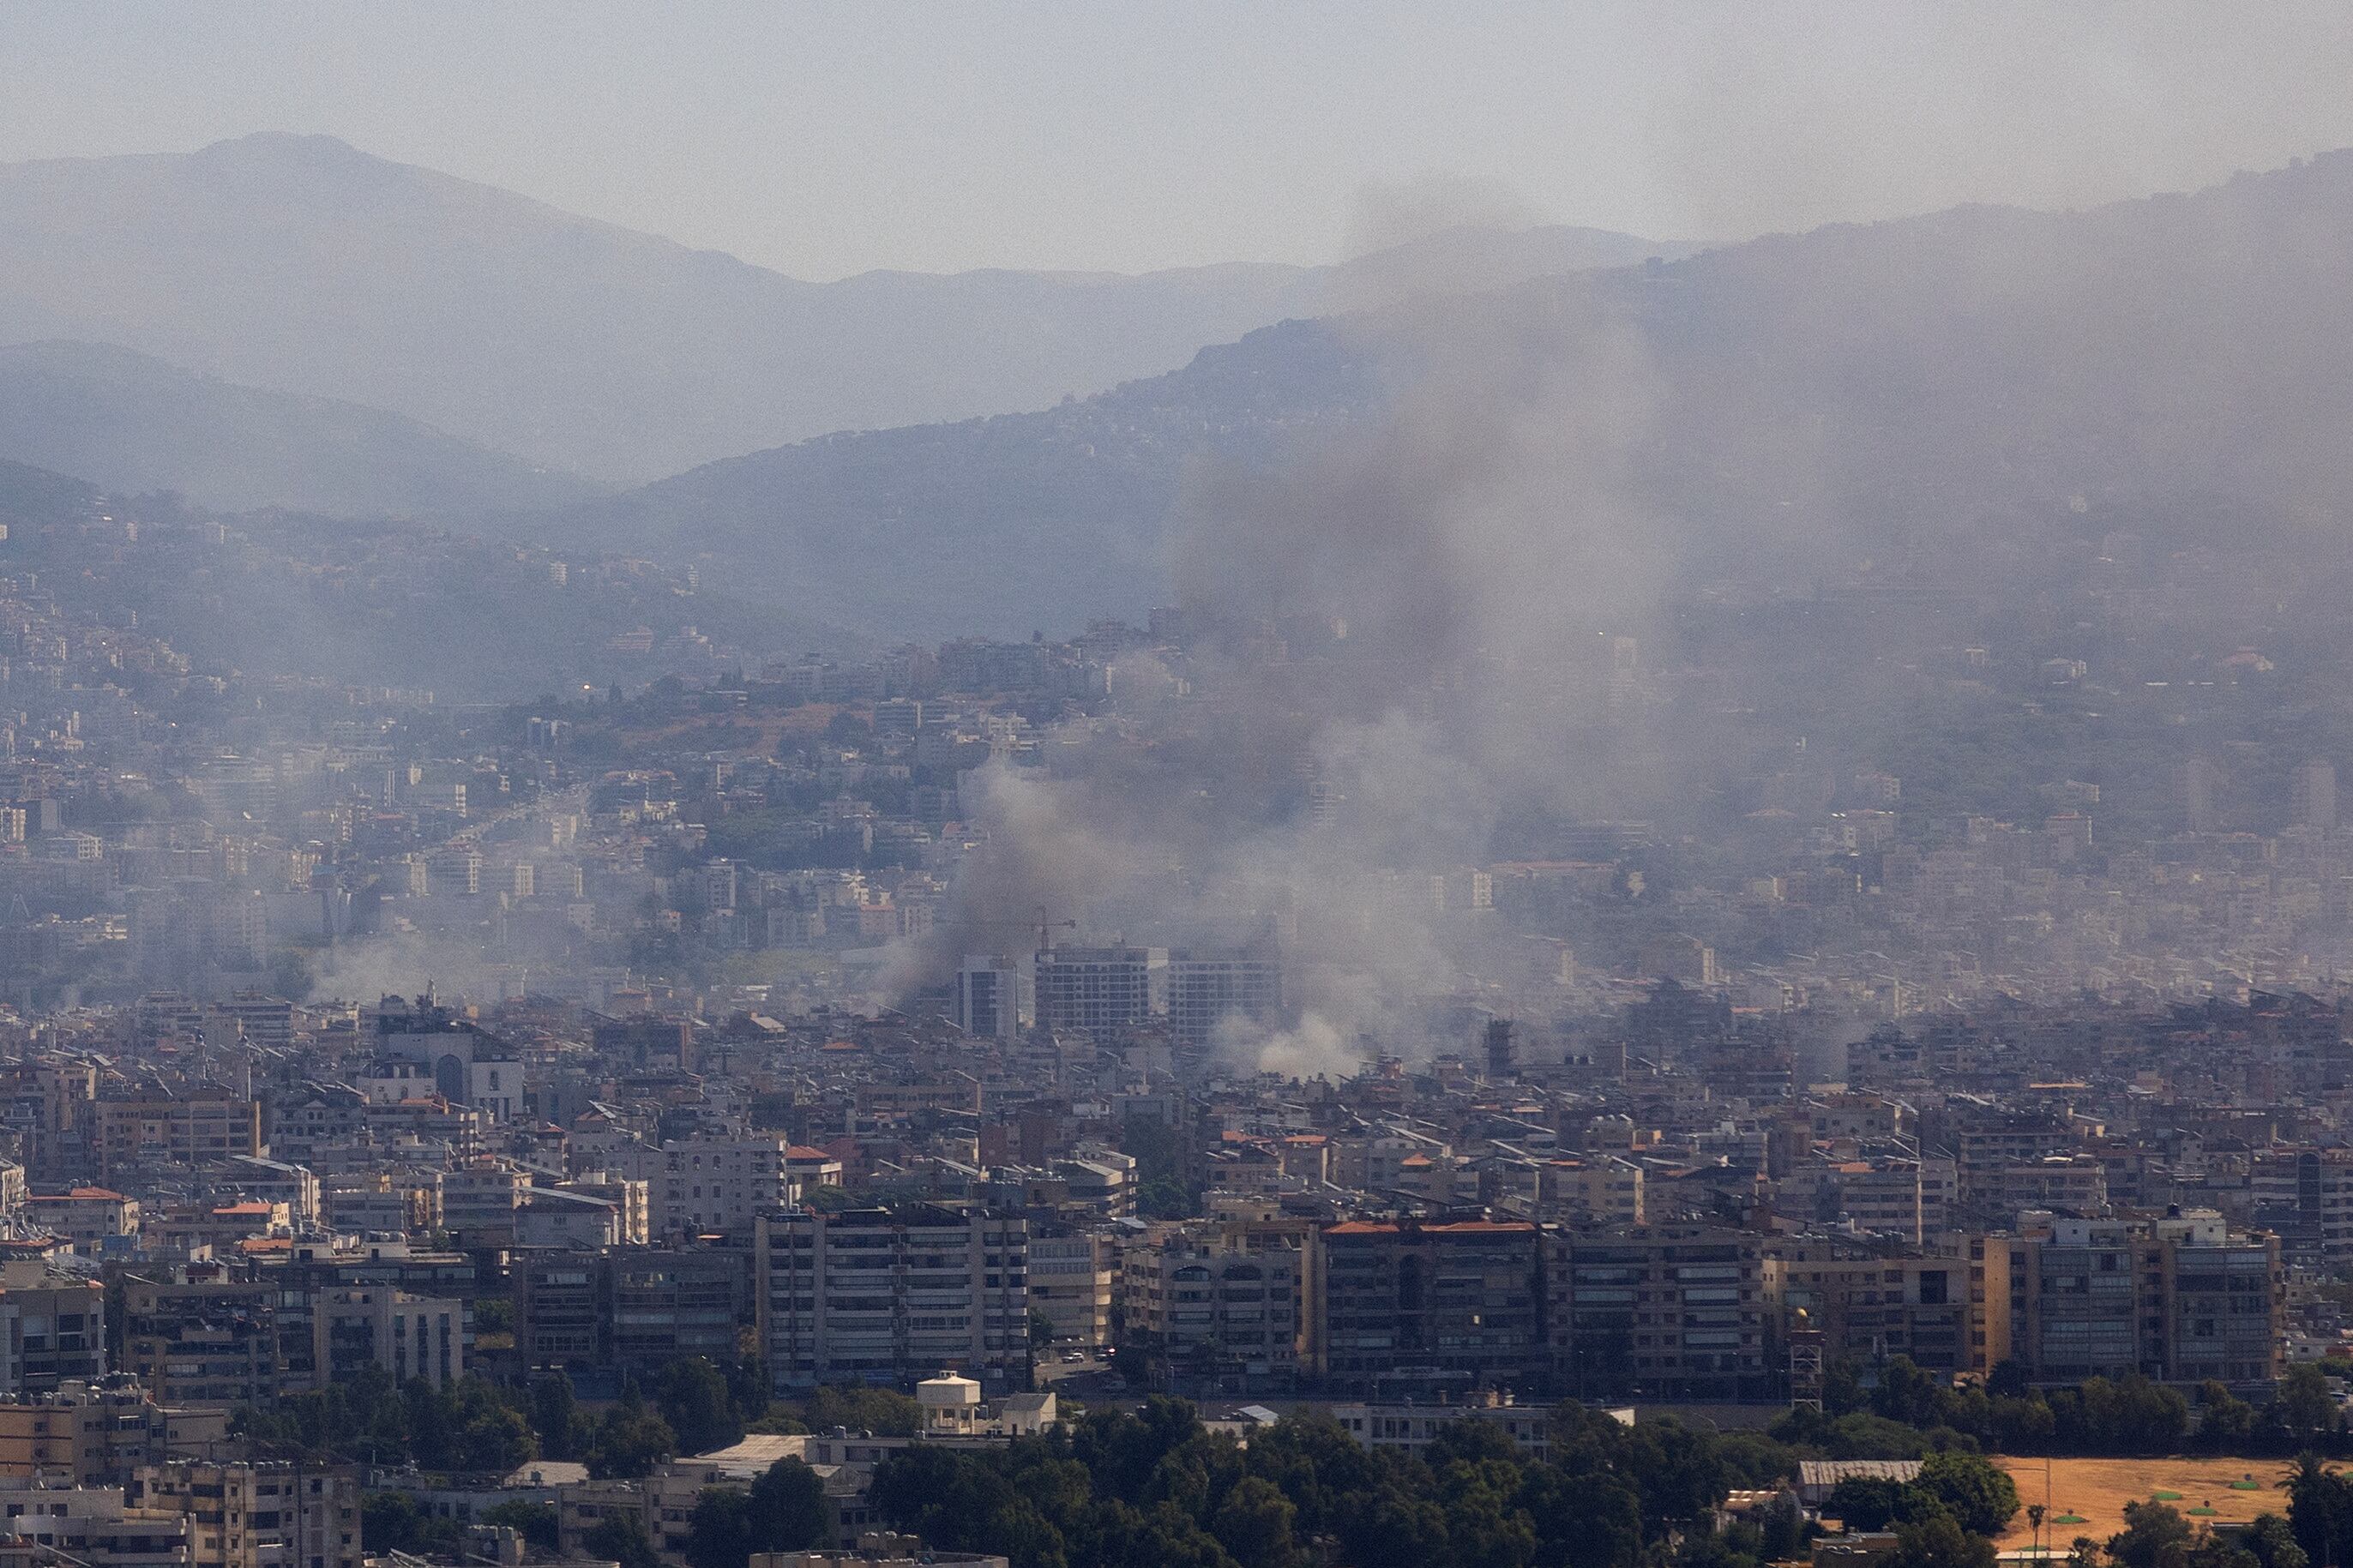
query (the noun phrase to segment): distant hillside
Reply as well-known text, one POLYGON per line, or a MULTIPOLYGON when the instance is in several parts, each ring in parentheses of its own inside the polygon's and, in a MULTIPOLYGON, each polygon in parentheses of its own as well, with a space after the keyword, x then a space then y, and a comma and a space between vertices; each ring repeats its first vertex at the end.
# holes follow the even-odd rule
POLYGON ((0 347, 0 457, 82 477, 124 494, 172 489, 204 508, 234 511, 273 507, 352 517, 407 517, 556 507, 588 498, 597 486, 470 445, 405 417, 353 404, 264 391, 196 375, 126 349, 85 342, 48 342, 0 347))
POLYGON ((197 668, 433 689, 445 700, 519 700, 580 683, 639 682, 707 660, 712 642, 738 648, 752 659, 812 650, 854 656, 872 647, 797 604, 700 591, 683 574, 573 549, 557 557, 430 524, 322 519, 288 512, 220 519, 164 498, 120 498, 76 479, 0 459, 0 574, 37 574, 42 592, 69 610, 111 625, 132 612, 140 627, 191 657, 197 668), (650 653, 615 645, 615 632, 642 627, 653 636, 650 653))
POLYGON ((0 459, 0 522, 13 526, 43 525, 86 515, 97 508, 103 498, 100 489, 84 480, 26 464, 0 459))
POLYGON ((558 211, 510 193, 369 156, 331 138, 260 134, 185 153, 0 165, 0 342, 64 338, 116 343, 243 384, 363 403, 405 415, 477 444, 603 480, 640 482, 711 460, 821 434, 1037 408, 1183 365, 1198 349, 1281 320, 1348 304, 1399 269, 1418 287, 1439 287, 1454 268, 1481 286, 1542 269, 1620 263, 1662 248, 1646 241, 1577 229, 1492 237, 1462 233, 1344 269, 1236 264, 1128 276, 989 270, 942 277, 881 271, 820 285, 558 211))
POLYGON ((707 466, 647 488, 522 524, 539 536, 704 562, 741 586, 788 591, 838 620, 884 636, 1026 635, 1032 629, 1070 630, 1093 614, 1136 613, 1166 596, 1163 529, 1188 461, 1209 455, 1246 462, 1271 459, 1287 438, 1364 419, 1380 400, 1377 369, 1324 324, 1298 321, 1263 329, 1233 344, 1206 350, 1183 370, 1040 412, 825 438, 707 466))
MULTIPOLYGON (((2353 159, 2343 152, 2202 191, 2057 215, 1976 206, 1911 220, 1760 239, 1668 264, 1530 282, 1453 305, 1452 337, 1475 343, 1577 312, 1617 322, 1630 348, 1606 363, 1561 365, 1560 381, 1643 411, 1637 501, 1654 521, 1654 547, 1692 577, 1767 576, 1800 584, 1828 563, 1900 556, 1951 575, 1999 571, 2002 541, 2066 513, 2122 504, 2168 544, 2230 544, 2255 527, 2341 549, 2353 501, 2353 159)), ((1300 430, 1343 428, 1379 406, 1381 384, 1362 346, 1383 337, 1376 316, 1349 326, 1293 321, 1203 353, 1184 370, 1041 414, 831 438, 718 464, 549 521, 595 538, 723 561, 736 582, 796 585, 823 595, 836 617, 883 631, 1069 627, 1091 614, 1132 613, 1166 597, 1167 513, 1187 461, 1206 454, 1262 458, 1300 430)))

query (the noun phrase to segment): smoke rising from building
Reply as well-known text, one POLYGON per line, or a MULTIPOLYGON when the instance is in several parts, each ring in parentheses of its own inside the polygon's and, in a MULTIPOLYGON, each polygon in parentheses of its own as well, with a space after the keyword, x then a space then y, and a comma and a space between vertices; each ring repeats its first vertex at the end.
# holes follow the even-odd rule
POLYGON ((1605 307, 1564 294, 1536 318, 1418 291, 1351 319, 1366 354, 1397 370, 1394 410, 1377 428, 1313 443, 1272 468, 1203 468, 1192 476, 1172 550, 1187 619, 1204 630, 1188 649, 1189 700, 1145 696, 1050 736, 1043 770, 993 763, 966 779, 965 812, 979 837, 938 929, 892 972, 894 984, 936 983, 964 951, 1002 951, 1036 910, 1075 919, 1092 934, 1173 946, 1280 942, 1291 962, 1296 1026, 1271 1033, 1235 1019, 1219 1042, 1234 1059, 1292 1074, 1345 1069, 1371 1045, 1416 1049, 1419 1005, 1461 993, 1490 937, 1474 923, 1441 920, 1446 873, 1486 860, 1501 819, 1591 811, 1609 788, 1613 764, 1591 742, 1611 635, 1649 615, 1672 561, 1664 523, 1637 502, 1630 471, 1658 395, 1638 334, 1605 307))

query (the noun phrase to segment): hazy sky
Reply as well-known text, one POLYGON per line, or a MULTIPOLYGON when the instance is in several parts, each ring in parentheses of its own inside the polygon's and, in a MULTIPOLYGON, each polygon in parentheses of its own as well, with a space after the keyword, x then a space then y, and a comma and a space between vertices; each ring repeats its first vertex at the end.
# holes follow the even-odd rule
POLYGON ((578 0, 558 5, 10 2, 0 9, 0 160, 190 148, 262 128, 332 132, 372 152, 512 188, 567 208, 818 279, 873 268, 1065 267, 1130 269, 1228 259, 1329 260, 1395 205, 1377 190, 1443 176, 1508 190, 1531 216, 1671 237, 1724 237, 1988 200, 2069 205, 2198 184, 2353 141, 2353 6, 2328 5, 1854 4, 1388 4, 1174 3, 739 5, 578 0))

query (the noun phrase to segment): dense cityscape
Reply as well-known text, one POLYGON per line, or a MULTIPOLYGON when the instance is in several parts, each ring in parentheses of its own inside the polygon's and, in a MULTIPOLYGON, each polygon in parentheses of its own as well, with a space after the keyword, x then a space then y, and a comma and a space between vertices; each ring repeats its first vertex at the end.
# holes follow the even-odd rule
MULTIPOLYGON (((1657 209, 1714 244, 1541 223, 1476 191, 1377 191, 1337 262, 929 272, 891 262, 821 285, 313 136, 260 129, 182 154, 85 149, 0 163, 0 1568, 2330 1568, 2352 1556, 2353 1089, 2353 668, 2340 430, 2353 413, 2353 157, 2217 139, 2233 163, 2007 208, 1931 180, 1847 208, 1657 209)), ((643 46, 671 63, 715 58, 718 10, 643 46)), ((119 47, 62 20, 39 48, 88 65, 119 47)))

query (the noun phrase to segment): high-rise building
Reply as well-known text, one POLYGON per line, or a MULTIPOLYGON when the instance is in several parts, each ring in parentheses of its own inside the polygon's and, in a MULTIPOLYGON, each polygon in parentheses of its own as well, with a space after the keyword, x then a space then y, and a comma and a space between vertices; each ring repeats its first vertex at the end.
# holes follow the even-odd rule
POLYGON ((1141 1354, 1155 1377, 1254 1391, 1287 1389, 1298 1377, 1304 1299, 1305 1227, 1301 1223, 1239 1221, 1194 1221, 1155 1227, 1124 1249, 1123 1265, 1126 1335, 1123 1353, 1141 1354))
POLYGON ((1166 974, 1167 960, 1165 951, 1124 946, 1093 948, 1047 948, 1036 954, 1034 1003, 1036 1022, 1041 1029, 1082 1031, 1104 1040, 1124 1028, 1145 1022, 1155 1012, 1166 974))
POLYGON ((2325 760, 2316 759, 2306 762, 2294 769, 2291 777, 2294 825, 2324 832, 2332 831, 2337 825, 2337 778, 2334 764, 2325 760))
POLYGON ((0 1394, 51 1394, 66 1381, 92 1381, 106 1373, 104 1288, 94 1279, 45 1278, 38 1263, 9 1263, 0 1282, 0 1394))
POLYGON ((465 1375, 471 1348, 470 1312, 463 1300, 417 1297, 389 1286, 368 1286, 322 1291, 312 1304, 313 1363, 324 1382, 347 1382, 369 1363, 384 1369, 399 1386, 418 1378, 436 1388, 444 1388, 465 1375))
POLYGON ((1477 1220, 1428 1223, 1409 1219, 1395 1221, 1347 1221, 1315 1232, 1309 1248, 1305 1310, 1309 1367, 1328 1386, 1377 1391, 1418 1381, 1438 1386, 1509 1383, 1543 1375, 1546 1357, 1538 1227, 1528 1222, 1477 1220))
POLYGON ((1006 958, 970 954, 964 959, 955 979, 955 1018, 963 1033, 979 1037, 1009 1041, 1018 1034, 1020 1019, 1020 974, 1018 965, 1006 958))
POLYGON ((1508 1082, 1516 1076, 1517 1069, 1514 1047, 1514 1024, 1512 1020, 1499 1018, 1489 1021, 1484 1031, 1487 1077, 1492 1083, 1508 1082))
POLYGON ((2197 755, 2183 762, 2177 770, 2177 792, 2186 828, 2192 833, 2214 832, 2220 825, 2221 797, 2225 779, 2221 766, 2211 758, 2197 755))
POLYGON ((1794 1333, 1800 1328, 1820 1334, 1826 1357, 1878 1365, 1899 1354, 1939 1376, 1986 1375, 2010 1354, 2007 1237, 1970 1237, 1951 1255, 1883 1255, 1840 1244, 1796 1241, 1776 1244, 1767 1269, 1782 1322, 1794 1333))
POLYGON ((2353 1150, 2290 1148, 2259 1152, 2253 1159, 2251 1175, 2256 1223, 2278 1232, 2289 1260, 2300 1266, 2338 1270, 2353 1261, 2353 1150))
POLYGON ((1167 966, 1167 1009, 1171 1029, 1180 1043, 1196 1047, 1207 1045, 1228 1018, 1240 1018, 1270 1029, 1281 1024, 1284 990, 1282 959, 1269 952, 1200 951, 1172 952, 1167 966))
POLYGON ((1115 1271, 1112 1238, 1098 1230, 1074 1229, 1062 1234, 1032 1236, 1029 1249, 1029 1306, 1048 1321, 1055 1342, 1090 1348, 1109 1343, 1115 1271))
POLYGON ((192 1280, 150 1279, 132 1273, 124 1279, 126 1367, 161 1405, 232 1407, 270 1403, 284 1390, 277 1319, 281 1295, 276 1284, 214 1277, 192 1280))
POLYGON ((1775 1380, 1767 1357, 1768 1292, 1761 1240, 1757 1235, 1698 1226, 1660 1226, 1602 1234, 1556 1233, 1546 1237, 1546 1325, 1556 1373, 1562 1384, 1583 1396, 1617 1396, 1639 1391, 1652 1397, 1746 1399, 1768 1396, 1775 1380))
POLYGON ((527 1366, 564 1370, 575 1378, 638 1376, 649 1380, 675 1360, 702 1356, 722 1364, 738 1356, 738 1320, 747 1301, 750 1248, 631 1248, 604 1252, 551 1252, 521 1258, 515 1266, 516 1342, 527 1366))
POLYGON ((2046 1230, 2010 1239, 2010 1351, 2037 1384, 2067 1384, 2135 1370, 2156 1381, 2190 1385, 2210 1379, 2242 1387, 2265 1386, 2282 1371, 2284 1275, 2278 1238, 2268 1233, 2231 1233, 2221 1214, 2195 1209, 2155 1220, 2057 1219, 2046 1230))
POLYGON ((824 1384, 867 1383, 905 1387, 946 1367, 998 1390, 1020 1388, 1029 1377, 1028 1226, 1022 1218, 919 1205, 825 1215, 804 1211, 764 1215, 754 1226, 754 1286, 759 1335, 777 1393, 793 1394, 824 1384))

